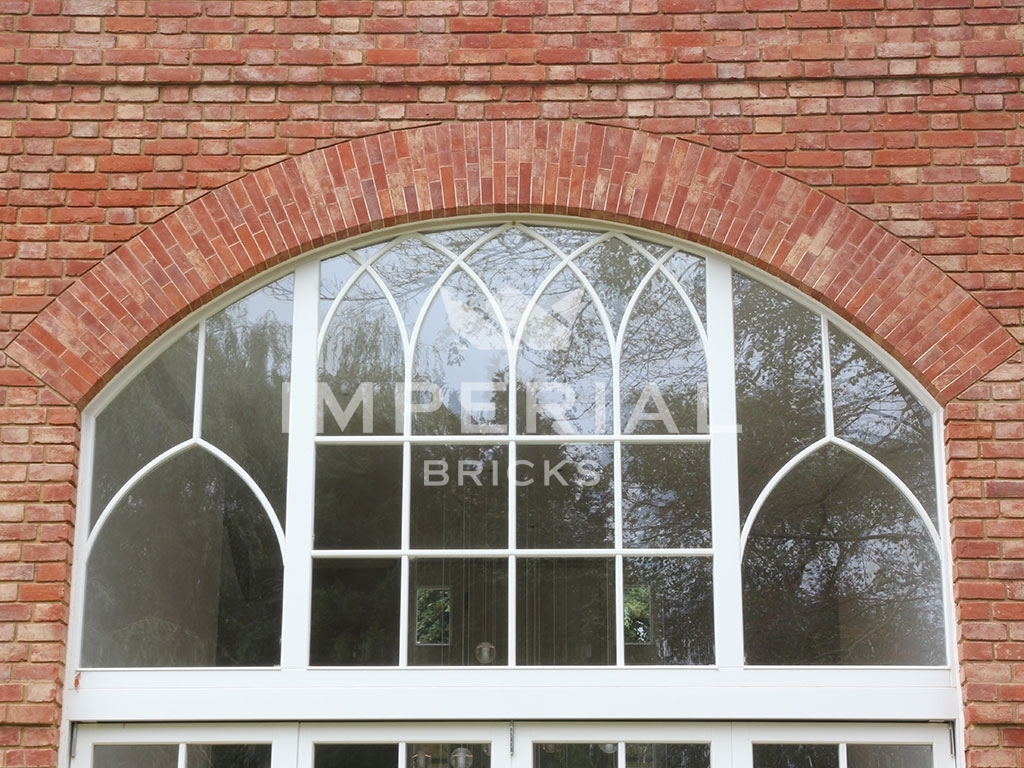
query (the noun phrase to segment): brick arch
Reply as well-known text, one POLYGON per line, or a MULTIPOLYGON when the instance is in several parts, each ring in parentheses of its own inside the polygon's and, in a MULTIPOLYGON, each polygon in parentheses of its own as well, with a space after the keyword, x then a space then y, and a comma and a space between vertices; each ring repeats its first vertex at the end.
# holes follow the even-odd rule
POLYGON ((12 343, 7 354, 72 402, 83 406, 124 364, 168 327, 235 284, 267 268, 320 245, 393 224, 484 212, 525 212, 575 215, 634 224, 707 245, 774 273, 845 317, 885 347, 944 403, 1018 350, 1013 338, 971 295, 910 247, 835 200, 799 182, 746 160, 678 139, 619 128, 569 123, 499 121, 431 126, 362 138, 296 157, 237 180, 182 207, 113 252, 48 306, 12 343))

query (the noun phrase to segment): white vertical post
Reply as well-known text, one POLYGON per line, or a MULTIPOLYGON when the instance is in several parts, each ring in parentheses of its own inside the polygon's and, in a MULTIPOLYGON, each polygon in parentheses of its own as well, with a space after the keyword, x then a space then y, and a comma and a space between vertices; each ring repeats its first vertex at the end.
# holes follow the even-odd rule
POLYGON ((721 668, 742 668, 744 661, 737 439, 741 426, 737 424, 736 410, 732 283, 732 270, 728 264, 717 259, 707 259, 707 292, 708 334, 710 467, 712 518, 714 593, 714 612, 716 663, 721 668))
POLYGON ((319 319, 319 262, 311 261, 299 266, 295 272, 289 425, 287 509, 285 537, 281 668, 304 668, 308 666, 312 568, 313 508, 315 475, 318 390, 317 385, 317 343, 319 319))

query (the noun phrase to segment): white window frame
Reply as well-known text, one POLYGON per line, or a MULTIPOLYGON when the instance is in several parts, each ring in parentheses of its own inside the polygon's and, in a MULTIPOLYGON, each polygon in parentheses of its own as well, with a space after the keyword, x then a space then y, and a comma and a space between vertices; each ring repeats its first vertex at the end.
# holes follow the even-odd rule
POLYGON ((706 722, 514 722, 489 721, 485 722, 416 722, 336 723, 122 724, 114 725, 82 724, 76 730, 70 768, 93 768, 93 748, 98 745, 178 745, 178 768, 186 768, 185 749, 186 744, 272 744, 271 768, 312 768, 315 744, 397 744, 402 756, 408 743, 486 743, 490 745, 490 768, 533 768, 533 745, 548 743, 616 744, 619 768, 626 768, 624 743, 702 743, 710 745, 710 768, 753 768, 752 749, 753 744, 838 744, 840 768, 846 768, 846 744, 911 744, 931 746, 934 768, 954 768, 956 747, 949 724, 788 723, 784 722, 740 723, 706 722))
MULTIPOLYGON (((79 668, 85 557, 77 557, 73 569, 67 688, 64 697, 64 722, 172 722, 178 720, 256 722, 276 720, 413 721, 431 711, 446 720, 492 721, 562 719, 611 721, 620 719, 727 720, 790 720, 957 721, 961 717, 952 616, 951 570, 941 440, 935 439, 940 555, 946 615, 947 665, 936 667, 744 667, 741 568, 742 547, 739 514, 713 515, 716 664, 708 667, 466 668, 308 668, 308 633, 313 535, 312 516, 289 513, 284 542, 283 635, 280 667, 256 669, 83 669, 79 668)), ((607 230, 674 245, 707 259, 707 307, 712 508, 738 510, 735 414, 735 391, 731 302, 711 299, 730 286, 732 270, 745 274, 812 308, 875 355, 931 409, 934 435, 942 435, 941 410, 929 394, 863 335, 792 288, 708 248, 626 226, 557 217, 528 216, 515 221, 607 230)), ((316 444, 317 410, 318 305, 296 300, 293 325, 292 370, 313 373, 291 377, 288 509, 311 509, 316 444)), ((95 416, 140 369, 197 323, 193 316, 165 335, 108 386, 84 412, 78 510, 89 510, 95 416)), ((347 248, 430 227, 398 227, 321 249, 300 260, 267 272, 202 311, 206 318, 254 288, 294 271, 296 296, 316 294, 319 288, 319 260, 347 248)), ((429 226, 446 229, 508 222, 508 216, 451 218, 429 226)), ((85 554, 88 526, 78 525, 76 550, 85 554)), ((402 605, 402 645, 407 643, 408 605, 402 605)), ((637 552, 602 549, 601 556, 637 552)), ((470 557, 474 552, 458 550, 458 557, 470 557)))

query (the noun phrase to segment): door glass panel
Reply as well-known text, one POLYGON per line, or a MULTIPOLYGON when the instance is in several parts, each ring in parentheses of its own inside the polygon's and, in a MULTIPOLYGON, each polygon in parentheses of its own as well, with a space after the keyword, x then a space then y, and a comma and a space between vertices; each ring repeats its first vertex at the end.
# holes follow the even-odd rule
POLYGON ((591 744, 535 743, 533 751, 533 768, 616 768, 618 744, 614 743, 591 744))
POLYGON ((753 744, 753 768, 839 768, 839 747, 834 744, 753 744))
POLYGON ((490 744, 438 744, 416 743, 406 745, 406 761, 405 768, 490 768, 490 744))
POLYGON ((125 745, 98 745, 93 748, 93 768, 177 768, 179 748, 178 744, 165 744, 125 745))
POLYGON ((847 752, 846 768, 931 768, 933 764, 931 744, 848 744, 846 748, 847 752))
POLYGON ((656 743, 652 744, 630 743, 625 746, 627 768, 710 768, 710 744, 693 743, 689 744, 678 744, 656 743))
POLYGON ((186 768, 270 768, 271 763, 272 747, 268 744, 208 744, 204 745, 190 744, 187 748, 187 757, 186 768))
POLYGON ((397 744, 317 744, 314 748, 314 768, 398 768, 399 748, 397 744))

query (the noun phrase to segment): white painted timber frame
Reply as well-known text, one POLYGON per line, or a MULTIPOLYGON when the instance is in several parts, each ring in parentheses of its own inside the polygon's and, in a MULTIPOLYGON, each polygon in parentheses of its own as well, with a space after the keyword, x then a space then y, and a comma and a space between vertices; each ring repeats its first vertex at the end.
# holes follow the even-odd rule
MULTIPOLYGON (((788 725, 770 733, 829 740, 862 739, 861 725, 839 725, 843 721, 897 722, 958 721, 961 712, 955 664, 932 667, 744 667, 741 564, 744 542, 755 512, 741 531, 738 496, 731 276, 736 269, 808 306, 810 301, 785 285, 710 250, 650 232, 597 222, 528 216, 515 222, 616 232, 672 246, 706 259, 709 431, 681 439, 710 443, 713 550, 639 550, 622 548, 620 525, 615 548, 571 553, 616 558, 620 589, 623 555, 670 554, 713 558, 716 663, 712 666, 625 667, 620 632, 617 665, 597 667, 515 667, 499 667, 440 667, 309 668, 308 661, 312 566, 315 559, 346 556, 341 552, 312 550, 315 447, 347 439, 317 436, 317 381, 320 261, 336 252, 416 231, 404 226, 337 245, 262 275, 260 285, 293 272, 295 289, 289 423, 287 522, 284 530, 271 517, 283 549, 284 577, 281 664, 272 668, 81 669, 79 661, 86 560, 92 539, 87 525, 78 525, 69 644, 69 671, 63 711, 66 723, 151 723, 125 729, 83 724, 76 729, 75 768, 91 768, 87 746, 109 739, 190 741, 255 739, 274 742, 274 767, 308 765, 308 746, 319 738, 367 739, 378 731, 367 723, 388 723, 387 740, 416 740, 422 720, 466 723, 466 728, 427 728, 436 742, 440 733, 507 741, 508 722, 591 721, 614 725, 578 725, 570 740, 628 740, 658 733, 657 739, 711 739, 714 764, 750 765, 742 754, 763 726, 720 724, 725 721, 831 721, 833 726, 788 725), (673 721, 673 725, 642 727, 624 721, 673 721), (282 723, 319 722, 332 725, 286 725, 282 723)), ((939 551, 945 596, 947 659, 954 660, 949 546, 943 484, 940 409, 925 391, 860 334, 819 307, 813 307, 825 319, 870 350, 932 411, 940 526, 936 527, 915 501, 939 551)), ((203 319, 191 318, 159 341, 103 392, 84 412, 79 514, 88 521, 95 417, 136 372, 203 319)), ((918 738, 937 745, 947 745, 946 726, 875 726, 868 740, 918 738)), ((415 551, 417 556, 504 557, 509 561, 509 583, 514 583, 515 546, 502 550, 415 551)), ((425 439, 431 443, 516 443, 514 412, 508 434, 425 439)), ((513 224, 509 218, 468 217, 431 224, 436 228, 513 224)), ((406 524, 402 550, 357 555, 398 558, 407 585, 410 553, 406 524)), ((406 466, 415 440, 405 436, 346 440, 367 444, 390 442, 404 445, 406 466)), ((251 283, 201 311, 207 318, 258 285, 251 283)), ((563 725, 523 725, 519 738, 544 738, 550 727, 564 734, 563 725)), ((407 658, 408 588, 403 590, 400 658, 407 658)), ((494 768, 523 765, 519 751, 512 759, 495 749, 494 768)), ((515 649, 515 602, 510 607, 510 648, 515 649)), ((616 410, 614 442, 620 446, 621 421, 616 410)), ((189 444, 208 448, 197 431, 189 444)), ((881 470, 885 468, 862 452, 857 455, 881 470)), ((515 544, 514 519, 510 521, 510 543, 515 544)), ((540 435, 528 438, 536 443, 553 440, 540 435)))

